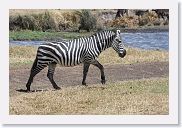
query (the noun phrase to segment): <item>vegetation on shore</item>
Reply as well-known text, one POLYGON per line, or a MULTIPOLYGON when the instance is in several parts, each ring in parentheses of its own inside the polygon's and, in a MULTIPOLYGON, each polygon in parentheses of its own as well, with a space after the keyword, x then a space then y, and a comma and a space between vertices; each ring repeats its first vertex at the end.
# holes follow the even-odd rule
POLYGON ((68 39, 77 38, 90 35, 94 33, 92 32, 84 32, 80 33, 76 32, 48 32, 36 31, 32 31, 27 30, 23 31, 10 31, 9 36, 9 40, 20 41, 27 40, 31 41, 29 40, 44 41, 48 40, 51 41, 58 41, 62 39, 68 39))
MULTIPOLYGON (((26 41, 24 40, 31 41, 49 41, 58 41, 62 39, 70 39, 77 38, 85 36, 89 36, 95 33, 95 32, 63 32, 50 32, 34 31, 27 30, 23 30, 21 31, 10 31, 9 34, 9 40, 18 41, 26 41)), ((126 33, 133 32, 157 32, 168 31, 168 26, 158 27, 154 26, 156 27, 150 27, 133 29, 129 28, 121 29, 120 28, 121 32, 128 32, 126 33)), ((110 29, 106 29, 108 30, 112 30, 111 27, 110 29)))
POLYGON ((63 88, 59 91, 51 91, 51 90, 26 94, 21 94, 14 97, 10 97, 10 107, 9 107, 11 115, 25 115, 29 114, 44 115, 58 115, 65 114, 63 115, 71 114, 75 115, 82 114, 80 115, 87 114, 95 114, 99 115, 104 114, 104 115, 109 114, 109 115, 113 114, 120 115, 126 114, 127 115, 164 115, 169 114, 168 97, 168 78, 152 78, 148 79, 125 81, 113 83, 109 83, 105 86, 97 85, 87 86, 89 87, 81 86, 69 87, 63 88))
POLYGON ((139 15, 135 13, 131 14, 122 14, 124 15, 116 18, 116 16, 117 10, 111 9, 103 10, 105 9, 100 10, 96 9, 88 10, 90 9, 82 10, 61 10, 57 9, 43 10, 27 10, 21 9, 23 10, 10 10, 9 25, 10 32, 11 31, 29 30, 34 31, 44 31, 42 32, 51 31, 57 32, 64 31, 71 31, 73 32, 83 30, 90 32, 88 31, 97 31, 102 30, 106 28, 138 28, 144 26, 163 26, 168 25, 168 21, 169 22, 167 17, 160 17, 160 15, 155 11, 151 11, 139 10, 143 13, 140 13, 139 15))
MULTIPOLYGON (((156 62, 169 61, 168 58, 168 54, 170 54, 166 51, 154 50, 145 50, 134 48, 127 48, 127 56, 123 59, 121 59, 115 51, 111 48, 108 49, 102 52, 98 59, 100 63, 105 64, 119 64, 117 63, 124 64, 129 64, 145 62, 156 62)), ((25 65, 32 65, 33 62, 35 58, 36 54, 37 47, 27 46, 10 46, 9 49, 9 59, 10 67, 15 67, 25 65)))

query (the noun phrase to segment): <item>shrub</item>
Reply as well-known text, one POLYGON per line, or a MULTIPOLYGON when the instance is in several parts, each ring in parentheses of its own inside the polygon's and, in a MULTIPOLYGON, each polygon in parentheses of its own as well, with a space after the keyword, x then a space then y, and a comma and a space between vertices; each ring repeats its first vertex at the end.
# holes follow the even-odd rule
POLYGON ((138 16, 125 16, 118 18, 108 23, 108 25, 110 25, 112 27, 120 27, 125 28, 126 27, 133 28, 138 26, 138 16))
POLYGON ((13 30, 19 30, 26 29, 33 30, 37 30, 37 25, 36 21, 34 17, 30 15, 27 15, 21 16, 20 15, 16 17, 10 16, 9 21, 9 26, 10 28, 8 29, 13 30))
POLYGON ((9 19, 9 29, 12 30, 39 30, 43 31, 52 30, 58 30, 56 26, 56 24, 54 20, 51 16, 49 12, 44 12, 46 13, 38 14, 24 15, 14 16, 16 17, 10 16, 9 19))
POLYGON ((157 26, 161 25, 162 21, 159 19, 155 19, 157 20, 153 21, 153 25, 157 26))
POLYGON ((106 27, 103 25, 105 24, 102 20, 98 18, 97 21, 96 25, 96 29, 97 31, 101 31, 105 29, 106 27))
POLYGON ((10 16, 9 19, 9 30, 15 30, 15 31, 20 29, 16 27, 18 26, 15 25, 15 19, 17 19, 13 16, 10 16))
POLYGON ((59 29, 62 30, 77 31, 79 27, 80 17, 77 13, 73 12, 64 12, 63 14, 62 12, 63 20, 62 19, 59 23, 59 29))
POLYGON ((155 12, 151 11, 152 12, 148 12, 144 14, 144 15, 139 18, 139 26, 150 25, 159 24, 157 22, 158 16, 155 12))
POLYGON ((56 26, 56 24, 54 20, 50 14, 49 12, 44 12, 46 13, 40 14, 34 16, 38 18, 37 19, 39 23, 38 23, 42 31, 53 30, 58 30, 56 26))
POLYGON ((80 16, 80 23, 79 30, 85 30, 89 32, 94 29, 96 28, 96 24, 97 20, 96 19, 91 13, 89 10, 83 10, 79 13, 78 13, 80 16))
POLYGON ((148 17, 144 16, 145 17, 139 17, 139 26, 143 26, 148 24, 149 20, 148 17))

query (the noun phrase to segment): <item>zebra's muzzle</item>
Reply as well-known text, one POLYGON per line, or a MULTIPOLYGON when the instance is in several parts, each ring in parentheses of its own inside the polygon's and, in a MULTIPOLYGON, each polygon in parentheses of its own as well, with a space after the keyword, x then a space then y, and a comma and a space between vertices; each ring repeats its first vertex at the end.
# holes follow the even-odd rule
POLYGON ((119 57, 124 58, 124 57, 126 54, 126 50, 124 49, 122 53, 119 53, 119 57))

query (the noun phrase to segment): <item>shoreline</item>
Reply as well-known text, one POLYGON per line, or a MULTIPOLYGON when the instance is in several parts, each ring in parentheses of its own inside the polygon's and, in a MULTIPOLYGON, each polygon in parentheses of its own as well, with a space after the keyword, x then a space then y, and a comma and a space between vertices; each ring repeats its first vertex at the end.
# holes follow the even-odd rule
POLYGON ((147 33, 162 32, 169 32, 169 26, 151 26, 153 27, 148 27, 134 28, 122 28, 120 29, 122 33, 147 33))
MULTIPOLYGON (((71 32, 67 31, 55 32, 50 32, 34 31, 30 31, 24 30, 26 31, 9 31, 9 41, 58 41, 64 39, 78 38, 91 35, 98 32, 71 32)), ((146 33, 163 32, 169 32, 169 26, 152 26, 150 27, 132 28, 119 28, 121 31, 121 33, 146 33)), ((114 30, 112 29, 107 29, 110 30, 114 30)))

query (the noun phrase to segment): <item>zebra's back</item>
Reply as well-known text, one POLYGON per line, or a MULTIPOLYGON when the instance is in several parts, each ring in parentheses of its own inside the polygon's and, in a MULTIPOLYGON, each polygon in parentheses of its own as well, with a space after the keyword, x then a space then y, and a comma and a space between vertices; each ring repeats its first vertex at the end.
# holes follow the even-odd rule
POLYGON ((83 59, 82 57, 83 55, 83 43, 78 42, 74 41, 71 42, 65 41, 61 42, 50 42, 40 45, 37 52, 38 63, 43 64, 48 64, 54 62, 63 66, 74 66, 79 64, 82 63, 83 59))

